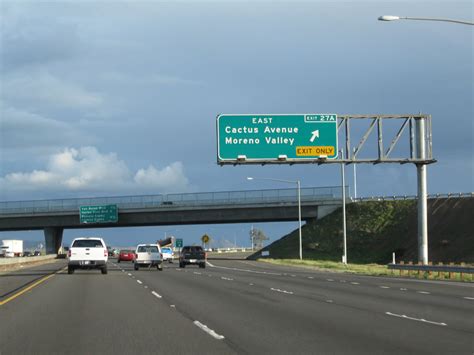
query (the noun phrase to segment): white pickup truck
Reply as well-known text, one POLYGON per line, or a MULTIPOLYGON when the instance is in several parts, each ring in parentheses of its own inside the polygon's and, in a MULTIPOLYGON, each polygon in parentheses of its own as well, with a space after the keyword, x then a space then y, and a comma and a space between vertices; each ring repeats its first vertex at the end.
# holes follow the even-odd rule
POLYGON ((149 267, 147 268, 156 267, 159 271, 163 271, 161 247, 157 244, 139 244, 136 249, 135 254, 134 266, 134 270, 139 270, 139 267, 149 267))
POLYGON ((92 237, 87 237, 83 238, 78 238, 74 239, 68 252, 68 274, 73 274, 75 269, 101 269, 102 274, 107 274, 108 251, 104 241, 102 238, 92 237))

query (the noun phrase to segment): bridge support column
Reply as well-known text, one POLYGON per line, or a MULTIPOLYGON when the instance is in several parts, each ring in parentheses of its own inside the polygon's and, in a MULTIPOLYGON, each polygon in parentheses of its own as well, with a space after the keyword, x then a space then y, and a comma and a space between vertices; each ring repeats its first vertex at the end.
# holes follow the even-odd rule
POLYGON ((46 254, 57 254, 60 247, 62 243, 63 232, 63 228, 57 227, 47 227, 49 228, 44 228, 45 241, 46 247, 46 254))

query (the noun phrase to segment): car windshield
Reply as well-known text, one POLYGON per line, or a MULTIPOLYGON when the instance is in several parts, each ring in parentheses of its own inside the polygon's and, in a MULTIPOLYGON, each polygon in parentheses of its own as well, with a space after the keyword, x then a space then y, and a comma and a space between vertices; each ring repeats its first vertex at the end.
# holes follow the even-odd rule
POLYGON ((158 247, 156 246, 139 246, 138 248, 138 252, 142 253, 144 252, 148 252, 157 253, 158 251, 158 247))
POLYGON ((79 248, 99 248, 103 247, 102 243, 100 240, 94 239, 96 240, 84 239, 80 239, 82 240, 77 240, 73 243, 72 247, 79 248))
POLYGON ((170 253, 173 251, 169 248, 162 248, 162 252, 165 253, 170 253))

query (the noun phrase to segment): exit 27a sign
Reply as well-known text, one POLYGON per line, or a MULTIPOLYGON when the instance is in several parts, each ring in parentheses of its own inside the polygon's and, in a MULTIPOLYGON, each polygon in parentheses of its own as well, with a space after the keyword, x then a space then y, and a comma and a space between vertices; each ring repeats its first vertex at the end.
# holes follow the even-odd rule
POLYGON ((329 159, 337 158, 338 147, 337 130, 337 114, 222 114, 217 117, 217 130, 218 162, 237 162, 242 163, 256 161, 287 161, 294 164, 299 161, 324 158, 329 159))

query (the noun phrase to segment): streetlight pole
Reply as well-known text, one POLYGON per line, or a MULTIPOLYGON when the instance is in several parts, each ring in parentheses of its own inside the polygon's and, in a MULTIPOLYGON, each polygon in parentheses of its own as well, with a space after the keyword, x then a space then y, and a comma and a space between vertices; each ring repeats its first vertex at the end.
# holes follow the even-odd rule
MULTIPOLYGON (((341 169, 342 191, 342 208, 343 230, 343 241, 344 249, 343 260, 343 264, 347 265, 347 250, 346 229, 346 203, 345 182, 345 165, 343 161, 341 164, 341 169)), ((344 150, 340 150, 341 155, 341 159, 344 159, 344 150)))
POLYGON ((412 20, 431 21, 448 22, 452 23, 468 25, 474 25, 474 22, 465 21, 453 19, 443 18, 437 18, 415 17, 404 17, 388 15, 383 15, 385 16, 381 16, 377 19, 380 21, 386 21, 407 20, 412 20))
POLYGON ((268 178, 261 178, 247 177, 247 180, 264 180, 280 182, 295 184, 297 185, 298 205, 298 210, 299 232, 299 259, 302 260, 302 227, 301 206, 301 185, 300 180, 296 180, 296 181, 280 179, 268 178))

